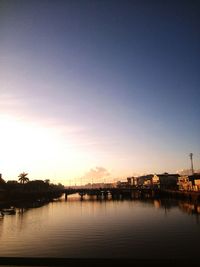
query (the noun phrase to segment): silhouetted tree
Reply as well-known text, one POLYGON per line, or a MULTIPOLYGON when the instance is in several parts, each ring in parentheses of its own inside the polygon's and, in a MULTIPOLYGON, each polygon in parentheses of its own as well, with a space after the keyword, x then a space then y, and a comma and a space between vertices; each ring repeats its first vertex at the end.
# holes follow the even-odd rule
POLYGON ((4 179, 2 178, 2 174, 0 174, 0 184, 5 184, 6 183, 4 179))
POLYGON ((28 182, 29 180, 30 179, 26 176, 29 174, 24 172, 18 175, 19 179, 17 180, 21 181, 19 182, 23 184, 28 182))
POLYGON ((48 186, 43 180, 35 180, 31 181, 26 184, 26 188, 29 190, 38 191, 45 190, 49 187, 48 186))
POLYGON ((19 188, 20 184, 15 180, 9 180, 8 182, 7 180, 6 187, 8 190, 14 190, 18 188, 19 188))
POLYGON ((59 182, 57 186, 59 190, 60 189, 64 189, 64 185, 63 185, 60 183, 59 182))

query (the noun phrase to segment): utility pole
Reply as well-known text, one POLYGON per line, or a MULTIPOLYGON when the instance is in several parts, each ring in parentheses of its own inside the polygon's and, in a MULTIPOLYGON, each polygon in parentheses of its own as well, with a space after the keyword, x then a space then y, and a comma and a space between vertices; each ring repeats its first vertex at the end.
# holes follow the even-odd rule
POLYGON ((190 153, 189 155, 191 162, 191 166, 192 176, 194 174, 193 161, 193 153, 190 153))

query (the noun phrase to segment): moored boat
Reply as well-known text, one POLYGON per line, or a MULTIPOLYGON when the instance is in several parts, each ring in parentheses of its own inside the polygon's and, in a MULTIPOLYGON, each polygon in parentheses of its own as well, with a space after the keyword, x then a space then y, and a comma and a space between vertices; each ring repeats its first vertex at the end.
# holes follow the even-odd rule
POLYGON ((4 215, 4 214, 0 209, 0 217, 3 217, 4 215))
POLYGON ((1 213, 4 215, 8 214, 6 215, 12 215, 16 214, 16 212, 15 208, 9 208, 7 209, 3 209, 2 208, 1 213))

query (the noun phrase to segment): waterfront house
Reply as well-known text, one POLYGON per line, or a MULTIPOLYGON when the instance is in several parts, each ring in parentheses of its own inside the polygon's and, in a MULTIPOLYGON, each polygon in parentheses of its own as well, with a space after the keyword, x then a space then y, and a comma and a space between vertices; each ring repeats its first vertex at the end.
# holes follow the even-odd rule
POLYGON ((132 181, 132 177, 128 177, 126 182, 124 182, 118 181, 117 184, 117 188, 129 188, 133 185, 132 181))
POLYGON ((200 191, 200 179, 197 179, 193 182, 195 182, 194 188, 195 186, 194 190, 196 191, 200 191))
POLYGON ((129 186, 128 182, 124 182, 118 181, 117 184, 117 188, 128 188, 129 186))
POLYGON ((146 175, 140 176, 136 178, 137 180, 137 185, 140 187, 141 186, 153 184, 152 183, 153 174, 148 174, 150 175, 146 175))
POLYGON ((159 188, 160 186, 160 181, 158 176, 156 175, 155 174, 152 178, 152 183, 153 187, 159 188))
POLYGON ((131 186, 132 184, 132 178, 130 177, 128 177, 127 180, 128 185, 131 186))
POLYGON ((161 174, 156 174, 154 175, 152 180, 157 181, 157 184, 159 184, 159 188, 162 189, 174 189, 174 190, 178 189, 178 178, 180 177, 179 174, 172 174, 165 173, 161 174))
POLYGON ((128 184, 132 186, 136 186, 137 184, 137 178, 132 176, 133 177, 127 177, 128 184))
POLYGON ((195 191, 200 191, 200 174, 198 173, 194 173, 193 175, 189 175, 188 177, 190 182, 191 182, 192 186, 192 190, 195 191))
POLYGON ((146 188, 151 188, 152 186, 152 179, 146 179, 148 180, 144 180, 143 187, 146 188))
POLYGON ((186 175, 184 176, 182 176, 178 177, 178 183, 177 181, 178 188, 179 190, 184 191, 188 191, 192 190, 192 182, 190 181, 188 176, 186 175))

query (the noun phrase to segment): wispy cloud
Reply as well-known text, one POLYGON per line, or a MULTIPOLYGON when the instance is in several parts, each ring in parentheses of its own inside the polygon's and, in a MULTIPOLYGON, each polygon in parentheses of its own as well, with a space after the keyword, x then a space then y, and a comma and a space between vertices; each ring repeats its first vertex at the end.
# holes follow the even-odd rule
POLYGON ((25 102, 20 99, 21 98, 14 95, 15 94, 5 93, 1 93, 0 98, 0 103, 1 111, 2 111, 6 110, 4 111, 12 110, 17 108, 22 107, 23 103, 25 104, 25 102))
MULTIPOLYGON (((10 116, 14 119, 23 119, 24 123, 29 122, 27 123, 37 124, 38 126, 42 126, 46 128, 53 128, 58 130, 65 134, 68 134, 81 133, 85 131, 85 126, 79 125, 74 125, 67 123, 61 118, 58 116, 51 114, 42 113, 37 111, 38 102, 38 98, 25 99, 24 97, 9 93, 4 92, 0 94, 0 108, 1 114, 5 114, 6 116, 10 116)), ((39 102, 40 105, 45 104, 39 102)))

